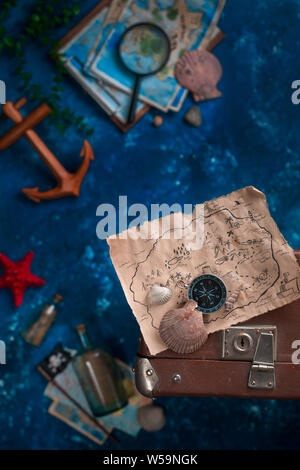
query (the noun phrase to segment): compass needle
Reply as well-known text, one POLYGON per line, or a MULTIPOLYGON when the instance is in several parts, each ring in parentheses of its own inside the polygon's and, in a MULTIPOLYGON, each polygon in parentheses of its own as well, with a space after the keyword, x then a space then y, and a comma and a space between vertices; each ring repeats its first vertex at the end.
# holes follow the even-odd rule
POLYGON ((188 291, 188 298, 196 301, 198 305, 197 309, 205 314, 213 313, 221 308, 224 304, 226 300, 227 292, 225 285, 221 279, 214 275, 209 274, 205 274, 195 278, 190 285, 188 291))

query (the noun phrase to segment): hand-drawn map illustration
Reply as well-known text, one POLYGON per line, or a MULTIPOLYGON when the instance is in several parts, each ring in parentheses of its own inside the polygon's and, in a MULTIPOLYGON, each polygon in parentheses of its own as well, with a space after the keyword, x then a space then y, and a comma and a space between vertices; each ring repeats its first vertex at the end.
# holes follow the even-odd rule
MULTIPOLYGON (((193 213, 192 223, 204 224, 204 238, 202 248, 192 249, 185 231, 182 240, 160 236, 155 239, 131 239, 109 238, 110 255, 128 302, 139 323, 143 335, 151 354, 157 354, 166 348, 160 338, 158 329, 162 316, 169 310, 186 302, 189 284, 198 276, 205 274, 211 274, 218 277, 225 283, 228 297, 241 285, 241 291, 237 300, 227 312, 224 305, 216 312, 203 315, 209 333, 220 330, 282 306, 300 298, 300 270, 292 249, 284 239, 269 212, 264 194, 252 187, 247 187, 204 204, 204 212, 200 221, 195 219, 196 208, 193 213), (147 294, 153 283, 169 287, 174 294, 166 304, 149 306, 146 301, 147 294)), ((160 222, 170 216, 172 234, 177 231, 172 215, 159 219, 160 222)), ((155 221, 144 223, 141 229, 148 230, 155 221)))

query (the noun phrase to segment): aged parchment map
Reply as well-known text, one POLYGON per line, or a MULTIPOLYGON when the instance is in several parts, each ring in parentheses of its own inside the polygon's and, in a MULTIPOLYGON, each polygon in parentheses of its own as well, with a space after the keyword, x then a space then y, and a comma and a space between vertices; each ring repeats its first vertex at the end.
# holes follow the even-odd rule
POLYGON ((166 348, 159 336, 158 329, 162 316, 167 311, 186 302, 188 286, 195 277, 206 273, 213 274, 222 279, 227 288, 228 296, 241 284, 242 290, 237 301, 229 312, 225 312, 225 305, 213 313, 204 315, 208 333, 219 330, 282 306, 300 298, 300 271, 292 249, 283 238, 269 212, 264 194, 252 187, 247 187, 204 204, 204 211, 196 211, 197 205, 191 218, 180 219, 186 229, 181 239, 176 239, 175 235, 178 229, 178 220, 171 215, 145 224, 139 230, 149 230, 154 223, 162 224, 167 219, 172 225, 167 234, 162 230, 156 238, 134 239, 109 238, 110 255, 128 302, 138 322, 151 354, 157 354, 166 348), (149 306, 146 301, 147 292, 154 283, 169 287, 174 294, 166 304, 158 306, 149 306), (191 245, 189 229, 194 232, 198 224, 199 230, 203 227, 203 247, 191 245), (171 239, 167 239, 166 235, 171 235, 171 239))

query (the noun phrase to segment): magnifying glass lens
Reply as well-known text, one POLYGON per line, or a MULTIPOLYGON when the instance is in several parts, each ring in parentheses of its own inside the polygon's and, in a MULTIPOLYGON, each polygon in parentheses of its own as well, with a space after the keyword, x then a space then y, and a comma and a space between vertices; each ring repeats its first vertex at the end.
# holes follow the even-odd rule
POLYGON ((141 79, 156 73, 160 71, 166 64, 169 58, 171 48, 168 37, 164 31, 156 25, 151 23, 138 23, 128 28, 122 36, 119 43, 119 56, 125 67, 136 76, 136 79, 131 101, 127 124, 134 122, 135 114, 141 79))
POLYGON ((163 67, 167 60, 169 55, 169 42, 164 32, 159 28, 154 25, 148 24, 139 24, 127 30, 127 31, 122 38, 120 45, 120 56, 126 68, 136 75, 148 75, 156 73, 163 67))

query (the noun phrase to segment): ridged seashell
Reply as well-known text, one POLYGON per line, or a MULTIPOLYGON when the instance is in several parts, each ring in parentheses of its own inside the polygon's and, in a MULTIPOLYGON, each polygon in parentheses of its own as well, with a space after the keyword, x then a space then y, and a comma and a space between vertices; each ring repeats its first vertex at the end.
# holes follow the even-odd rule
POLYGON ((202 346, 207 339, 208 335, 203 323, 203 318, 202 313, 195 309, 197 306, 197 302, 193 300, 188 300, 188 302, 181 308, 169 310, 162 318, 159 329, 160 335, 163 341, 169 349, 179 354, 186 354, 194 352, 202 346))
POLYGON ((178 61, 175 68, 175 76, 180 85, 189 90, 193 93, 193 96, 196 101, 203 101, 219 97, 222 95, 216 86, 222 75, 222 67, 218 59, 212 54, 204 50, 193 50, 185 53, 178 61))
POLYGON ((225 309, 226 313, 227 313, 232 310, 234 304, 238 298, 240 293, 242 289, 242 286, 239 287, 239 288, 232 293, 226 301, 225 304, 225 309))
POLYGON ((169 301, 172 296, 172 292, 169 288, 155 284, 150 288, 150 290, 147 296, 147 303, 150 305, 160 305, 165 303, 169 301))
POLYGON ((200 126, 202 122, 202 118, 201 113, 198 107, 196 106, 192 106, 186 113, 184 116, 185 121, 189 123, 191 125, 195 127, 199 127, 200 126))

